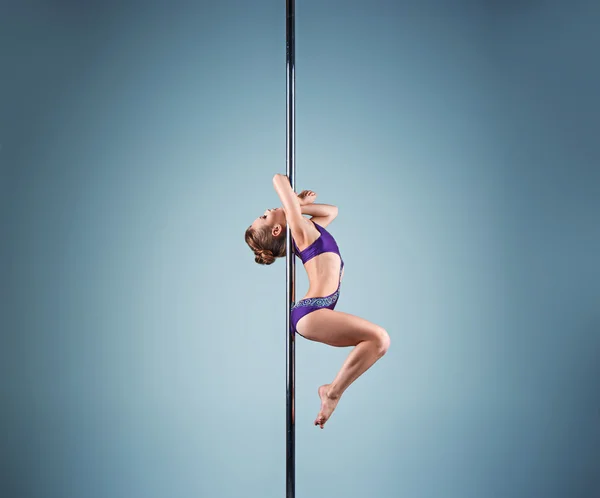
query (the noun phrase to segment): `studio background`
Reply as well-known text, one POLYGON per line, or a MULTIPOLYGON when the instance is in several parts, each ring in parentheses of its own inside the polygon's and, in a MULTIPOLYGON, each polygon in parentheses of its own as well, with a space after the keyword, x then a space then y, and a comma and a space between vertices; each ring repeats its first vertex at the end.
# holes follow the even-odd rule
MULTIPOLYGON (((327 229, 337 238, 346 266, 337 310, 359 315, 386 328, 393 340, 388 354, 349 389, 323 432, 312 425, 319 407, 316 387, 331 380, 349 351, 297 339, 296 497, 590 498, 600 496, 600 265, 599 33, 599 7, 592 2, 366 2, 333 0, 296 2, 297 190, 314 189, 320 202, 338 205, 340 215, 327 229)), ((0 15, 1 391, 0 495, 9 498, 76 498, 282 497, 285 491, 285 259, 267 268, 255 264, 242 235, 253 219, 279 203, 271 183, 273 173, 285 173, 285 1, 263 0, 251 2, 4 2, 0 15)), ((297 263, 297 295, 307 290, 306 274, 297 263)))

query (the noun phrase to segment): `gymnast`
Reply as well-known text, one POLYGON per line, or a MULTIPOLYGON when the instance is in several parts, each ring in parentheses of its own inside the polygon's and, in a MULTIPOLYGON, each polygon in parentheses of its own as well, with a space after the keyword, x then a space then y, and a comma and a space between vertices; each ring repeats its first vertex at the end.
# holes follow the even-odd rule
POLYGON ((316 195, 313 191, 305 190, 296 196, 286 175, 276 174, 273 178, 273 184, 283 207, 267 210, 245 231, 245 240, 254 253, 256 263, 267 265, 286 255, 286 226, 289 225, 296 255, 301 259, 309 278, 309 288, 304 298, 292 304, 290 322, 293 333, 297 333, 307 339, 337 347, 354 347, 331 383, 320 386, 318 392, 322 406, 313 424, 322 429, 334 411, 342 395, 351 384, 387 352, 390 344, 390 337, 385 329, 362 318, 335 310, 344 273, 344 263, 335 239, 325 228, 336 218, 338 211, 336 206, 324 204, 315 204, 316 195), (308 220, 303 215, 312 216, 308 220))

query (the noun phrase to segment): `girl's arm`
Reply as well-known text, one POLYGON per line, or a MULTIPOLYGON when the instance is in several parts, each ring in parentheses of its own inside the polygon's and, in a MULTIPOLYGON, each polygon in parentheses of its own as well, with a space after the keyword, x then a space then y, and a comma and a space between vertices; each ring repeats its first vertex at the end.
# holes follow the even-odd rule
POLYGON ((336 217, 338 212, 337 206, 325 204, 309 204, 305 205, 301 205, 301 210, 302 214, 306 214, 315 217, 331 217, 332 219, 336 217))
POLYGON ((302 216, 300 201, 292 188, 287 175, 277 174, 273 178, 273 185, 279 197, 286 215, 286 219, 297 245, 301 245, 306 237, 306 233, 310 226, 307 220, 302 216))
POLYGON ((314 204, 301 205, 301 210, 302 214, 307 214, 312 216, 310 220, 323 227, 328 226, 336 217, 338 213, 338 209, 337 206, 330 205, 326 204, 316 204, 312 203, 314 204))

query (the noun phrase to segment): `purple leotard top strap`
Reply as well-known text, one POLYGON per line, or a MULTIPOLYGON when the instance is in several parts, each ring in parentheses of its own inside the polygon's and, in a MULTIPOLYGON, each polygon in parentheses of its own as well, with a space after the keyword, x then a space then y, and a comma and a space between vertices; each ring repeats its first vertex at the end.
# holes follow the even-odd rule
POLYGON ((311 259, 323 253, 330 252, 336 253, 341 257, 337 243, 331 234, 323 227, 313 221, 313 223, 320 233, 321 235, 310 245, 302 251, 299 250, 296 244, 292 239, 296 253, 303 263, 304 264, 311 259))

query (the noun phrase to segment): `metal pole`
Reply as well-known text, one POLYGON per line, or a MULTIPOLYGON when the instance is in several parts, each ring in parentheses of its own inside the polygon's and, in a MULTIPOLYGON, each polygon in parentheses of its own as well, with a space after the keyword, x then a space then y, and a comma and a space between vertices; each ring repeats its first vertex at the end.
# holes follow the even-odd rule
MULTIPOLYGON (((286 261, 287 265, 286 280, 286 347, 287 351, 286 360, 286 465, 286 498, 295 498, 295 336, 291 333, 290 314, 292 304, 295 300, 295 256, 293 251, 290 228, 287 223, 286 232, 286 261)), ((295 193, 295 16, 295 0, 286 0, 286 67, 287 71, 286 108, 287 121, 286 130, 286 173, 291 184, 292 189, 295 193)))

